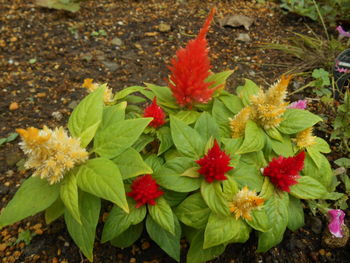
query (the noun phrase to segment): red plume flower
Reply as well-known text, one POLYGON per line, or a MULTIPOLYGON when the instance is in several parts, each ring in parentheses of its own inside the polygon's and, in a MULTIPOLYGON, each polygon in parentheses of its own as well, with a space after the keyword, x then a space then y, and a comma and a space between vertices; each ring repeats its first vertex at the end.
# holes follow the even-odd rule
POLYGON ((146 204, 152 205, 156 204, 155 200, 159 197, 165 193, 159 189, 159 186, 149 173, 145 175, 140 177, 139 177, 132 182, 131 188, 131 192, 127 192, 127 196, 132 197, 136 202, 136 208, 138 208, 146 204))
POLYGON ((143 116, 146 117, 153 117, 153 119, 149 124, 149 126, 151 126, 155 128, 157 128, 165 124, 165 114, 163 110, 160 106, 158 106, 156 101, 156 97, 154 97, 154 98, 151 105, 150 105, 146 108, 145 108, 143 116))
POLYGON ((272 160, 266 168, 264 168, 263 175, 269 177, 271 182, 282 191, 290 192, 290 186, 297 184, 297 180, 296 179, 300 178, 299 172, 303 169, 305 156, 305 152, 300 152, 299 154, 293 157, 289 157, 287 158, 280 156, 277 158, 273 158, 272 160))
POLYGON ((214 181, 215 180, 226 180, 227 178, 224 174, 234 168, 229 166, 230 161, 230 157, 223 151, 221 151, 221 150, 216 140, 215 140, 213 146, 204 157, 196 161, 196 163, 200 165, 201 167, 198 171, 199 173, 205 177, 206 181, 210 183, 214 181))
POLYGON ((208 88, 215 82, 205 82, 205 79, 211 74, 209 70, 211 67, 208 55, 208 51, 206 36, 211 22, 215 13, 215 9, 212 9, 196 39, 190 40, 185 48, 179 49, 176 53, 176 57, 171 60, 172 65, 168 67, 172 74, 170 77, 169 86, 172 91, 173 95, 176 99, 178 104, 183 107, 187 107, 191 108, 194 103, 206 103, 211 99, 214 92, 217 89, 222 86, 208 88))

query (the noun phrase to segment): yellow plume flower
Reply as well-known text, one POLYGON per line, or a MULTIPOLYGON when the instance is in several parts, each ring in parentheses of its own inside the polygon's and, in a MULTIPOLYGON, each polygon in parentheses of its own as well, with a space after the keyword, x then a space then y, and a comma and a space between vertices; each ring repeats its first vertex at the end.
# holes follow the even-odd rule
POLYGON ((21 149, 28 155, 28 159, 25 164, 25 168, 30 169, 35 169, 33 176, 38 176, 43 179, 47 179, 50 184, 58 183, 64 176, 64 174, 76 165, 85 161, 88 159, 88 154, 86 150, 80 146, 80 142, 79 139, 69 137, 62 127, 51 130, 45 126, 41 131, 33 127, 26 129, 19 129, 15 130, 21 135, 22 141, 20 143, 21 149))
MULTIPOLYGON (((84 82, 82 86, 82 87, 87 89, 89 93, 93 92, 94 91, 100 87, 100 85, 96 83, 93 82, 93 79, 89 78, 85 79, 84 78, 84 82)), ((106 105, 111 104, 112 104, 114 100, 113 99, 113 94, 111 89, 106 86, 104 93, 104 102, 106 105)))
POLYGON ((236 114, 234 118, 229 118, 229 124, 232 132, 231 134, 232 138, 238 138, 244 136, 245 129, 248 119, 249 121, 251 110, 251 109, 249 106, 244 108, 237 114, 236 114))
POLYGON ((311 127, 299 132, 296 136, 295 141, 297 145, 298 148, 304 148, 312 145, 316 143, 316 136, 313 136, 312 132, 313 130, 313 128, 311 127))
POLYGON ((264 203, 264 199, 258 196, 257 195, 255 191, 250 191, 247 186, 245 186, 234 196, 232 201, 229 205, 230 211, 235 214, 235 218, 238 219, 241 217, 247 220, 252 220, 251 213, 251 211, 255 209, 259 209, 264 203))

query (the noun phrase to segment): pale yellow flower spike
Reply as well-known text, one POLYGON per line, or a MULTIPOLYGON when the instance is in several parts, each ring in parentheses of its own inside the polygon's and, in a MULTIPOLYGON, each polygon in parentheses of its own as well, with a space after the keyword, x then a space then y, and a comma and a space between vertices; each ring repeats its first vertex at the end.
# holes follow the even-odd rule
POLYGON ((51 130, 45 126, 42 131, 32 127, 25 129, 17 129, 16 131, 21 135, 22 141, 20 144, 24 153, 28 155, 28 159, 25 164, 25 168, 30 169, 35 169, 33 176, 37 176, 43 179, 47 179, 50 184, 58 183, 64 176, 66 172, 73 168, 77 164, 84 162, 88 159, 88 154, 86 150, 80 146, 80 142, 79 139, 69 137, 62 127, 51 130))
POLYGON ((251 213, 251 211, 255 209, 259 209, 264 203, 264 199, 258 196, 257 195, 255 191, 250 191, 247 186, 245 186, 234 196, 232 201, 229 205, 230 211, 235 214, 235 218, 238 219, 241 217, 247 220, 252 220, 251 213))
MULTIPOLYGON (((82 87, 87 89, 90 94, 92 92, 95 91, 98 87, 99 89, 100 85, 96 83, 93 82, 93 79, 89 78, 85 79, 84 78, 84 82, 82 86, 82 87)), ((113 93, 111 89, 107 87, 106 86, 104 93, 104 102, 106 105, 111 104, 114 102, 113 97, 113 93)))
POLYGON ((229 122, 230 128, 232 132, 231 134, 232 138, 238 138, 244 136, 245 129, 247 122, 248 121, 250 117, 251 109, 250 107, 245 107, 237 114, 236 114, 234 118, 229 118, 229 122))
POLYGON ((314 128, 310 127, 300 132, 296 135, 295 141, 297 145, 298 148, 301 149, 315 144, 316 142, 316 136, 313 136, 312 132, 314 128))

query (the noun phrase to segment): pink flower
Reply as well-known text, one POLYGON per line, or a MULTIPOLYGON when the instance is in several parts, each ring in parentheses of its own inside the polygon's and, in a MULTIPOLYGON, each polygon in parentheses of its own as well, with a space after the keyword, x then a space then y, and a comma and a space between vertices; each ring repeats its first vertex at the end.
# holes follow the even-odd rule
POLYGON ((342 210, 338 209, 332 209, 328 211, 328 215, 330 216, 330 223, 328 224, 328 228, 331 234, 338 238, 342 238, 343 237, 342 228, 343 223, 344 225, 344 220, 345 214, 342 210))
POLYGON ((350 37, 350 32, 345 31, 342 27, 343 26, 339 26, 337 27, 336 28, 336 29, 339 33, 340 36, 346 37, 350 37))
POLYGON ((304 110, 307 106, 307 100, 300 100, 296 101, 292 103, 288 106, 288 108, 295 109, 299 109, 304 110))

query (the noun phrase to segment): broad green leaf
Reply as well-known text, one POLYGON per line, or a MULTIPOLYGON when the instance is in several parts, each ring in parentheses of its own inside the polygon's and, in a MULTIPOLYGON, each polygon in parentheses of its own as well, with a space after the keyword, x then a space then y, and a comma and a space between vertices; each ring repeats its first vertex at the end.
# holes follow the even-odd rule
POLYGON ((233 196, 236 195, 238 191, 239 191, 238 186, 236 182, 233 178, 232 176, 228 176, 227 179, 222 182, 223 190, 224 195, 226 200, 232 200, 233 196))
POLYGON ((299 199, 296 198, 292 196, 289 197, 288 215, 289 213, 288 220, 288 228, 293 231, 295 231, 304 226, 304 213, 303 209, 302 204, 299 199))
POLYGON ((255 95, 259 95, 258 94, 260 90, 259 86, 252 81, 248 79, 245 79, 245 83, 244 86, 241 86, 237 87, 237 93, 239 97, 242 101, 244 105, 245 106, 251 105, 250 104, 250 102, 251 96, 255 95))
POLYGON ((186 198, 188 194, 187 192, 181 193, 182 192, 177 192, 169 190, 165 191, 164 195, 163 195, 168 204, 172 207, 177 206, 186 198))
POLYGON ((288 194, 285 192, 275 191, 267 201, 264 206, 270 222, 272 222, 271 225, 272 226, 268 231, 259 233, 259 238, 257 252, 264 252, 281 242, 288 223, 288 207, 289 201, 288 194))
POLYGON ((204 180, 202 180, 201 189, 201 193, 203 198, 210 209, 215 213, 219 215, 226 216, 230 214, 229 207, 228 209, 228 204, 224 198, 224 195, 221 188, 220 182, 217 182, 209 183, 204 180))
POLYGON ((215 258, 219 256, 224 252, 226 246, 227 245, 223 244, 217 246, 206 249, 203 248, 204 238, 204 232, 202 231, 197 231, 192 240, 190 246, 187 256, 187 262, 196 263, 202 263, 215 258))
POLYGON ((244 154, 246 153, 259 151, 264 147, 265 141, 265 134, 263 130, 254 122, 250 120, 249 119, 246 126, 244 140, 241 146, 236 153, 239 154, 244 154))
POLYGON ((109 158, 113 158, 117 156, 132 145, 138 138, 149 123, 153 119, 149 118, 138 118, 140 119, 135 119, 120 121, 117 123, 109 126, 105 130, 101 131, 95 136, 94 143, 94 151, 102 157, 109 158))
POLYGON ((240 159, 241 162, 247 165, 251 165, 255 166, 260 172, 261 167, 263 167, 267 166, 268 163, 266 162, 264 154, 262 151, 257 151, 259 152, 254 152, 242 155, 240 159))
POLYGON ((100 199, 94 196, 87 193, 81 192, 79 195, 79 205, 82 224, 81 226, 72 216, 67 209, 65 212, 65 220, 67 227, 69 233, 75 243, 80 249, 87 258, 92 262, 93 260, 93 248, 95 237, 96 227, 98 222, 100 211, 101 204, 100 203, 100 199))
POLYGON ((146 223, 146 228, 149 235, 153 241, 159 245, 161 249, 165 251, 168 255, 174 259, 179 262, 180 260, 180 245, 181 231, 181 227, 176 216, 173 216, 172 222, 174 226, 174 234, 169 233, 169 232, 164 230, 152 216, 147 216, 146 223))
POLYGON ((243 142, 243 138, 236 138, 232 139, 224 138, 223 137, 222 142, 224 145, 224 150, 230 157, 230 166, 236 167, 239 163, 239 161, 242 155, 236 154, 237 151, 241 146, 243 142))
POLYGON ((145 149, 146 146, 150 143, 154 141, 154 138, 155 137, 144 134, 141 134, 137 140, 133 143, 132 148, 133 148, 138 152, 140 152, 145 149))
POLYGON ((231 131, 229 127, 229 118, 235 117, 234 116, 234 115, 219 99, 215 98, 214 101, 212 111, 212 115, 218 124, 220 129, 220 135, 223 137, 231 137, 231 131))
POLYGON ((266 213, 266 211, 264 207, 260 207, 262 208, 255 209, 251 212, 252 220, 245 220, 246 223, 251 227, 256 230, 261 232, 265 232, 269 230, 271 228, 272 222, 269 222, 269 219, 266 213))
POLYGON ((103 100, 104 88, 100 88, 90 94, 82 100, 74 110, 71 115, 68 122, 68 128, 70 132, 73 137, 79 137, 81 140, 81 146, 86 147, 90 142, 94 136, 102 119, 103 109, 103 100))
POLYGON ((63 202, 62 202, 61 198, 57 198, 57 200, 49 207, 45 210, 45 220, 46 224, 49 224, 57 219, 64 214, 65 207, 63 202))
POLYGON ((193 178, 199 178, 200 176, 200 174, 198 172, 198 167, 192 167, 188 169, 181 174, 181 176, 183 176, 193 178))
POLYGON ((331 150, 328 143, 323 139, 319 137, 316 137, 316 144, 315 144, 309 147, 316 148, 319 152, 326 153, 330 153, 331 151, 331 150))
POLYGON ((166 151, 171 147, 172 147, 174 143, 173 142, 170 128, 166 126, 163 126, 157 130, 157 137, 160 142, 160 145, 158 151, 158 156, 165 152, 166 151))
MULTIPOLYGON (((136 95, 127 95, 129 96, 125 97, 125 101, 129 104, 137 104, 146 103, 147 101, 147 99, 136 95)), ((140 114, 142 111, 141 109, 141 111, 140 114)))
POLYGON ((335 189, 331 189, 333 179, 334 179, 333 173, 329 162, 327 158, 321 154, 320 158, 319 163, 320 161, 320 167, 317 167, 313 160, 311 158, 307 152, 304 162, 304 168, 302 172, 305 176, 309 176, 312 177, 323 184, 329 191, 331 191, 335 189))
POLYGON ((193 123, 196 122, 196 121, 200 115, 200 113, 196 111, 186 110, 182 110, 184 111, 180 111, 173 115, 174 116, 188 125, 193 123))
POLYGON ((78 188, 76 175, 78 171, 79 167, 71 171, 67 174, 66 175, 61 185, 60 190, 60 197, 66 208, 76 221, 80 224, 82 223, 81 220, 80 212, 79 207, 78 192, 78 188))
POLYGON ((282 137, 282 141, 279 141, 271 139, 269 142, 270 142, 272 150, 278 155, 280 155, 286 157, 290 157, 295 155, 294 153, 293 146, 291 140, 289 136, 286 135, 282 137))
POLYGON ((298 180, 297 178, 298 183, 292 186, 290 192, 290 194, 294 196, 299 199, 323 199, 328 193, 328 192, 325 186, 315 179, 309 176, 301 176, 298 180))
POLYGON ((163 167, 164 161, 162 158, 158 157, 154 154, 150 154, 145 160, 145 162, 153 171, 153 173, 155 173, 157 172, 163 167))
MULTIPOLYGON (((224 244, 229 241, 234 240, 238 243, 240 240, 241 232, 245 230, 244 222, 240 219, 237 220, 233 215, 225 216, 219 216, 212 212, 209 217, 207 225, 205 229, 204 240, 203 248, 205 249, 217 246, 221 244, 224 244)), ((249 238, 249 233, 248 236, 249 238)))
POLYGON ((149 213, 155 222, 159 225, 165 230, 169 232, 171 234, 175 234, 174 215, 171 208, 165 199, 161 196, 156 200, 156 204, 154 205, 148 205, 148 209, 149 213))
POLYGON ((59 195, 59 184, 49 185, 47 180, 35 177, 31 177, 26 180, 22 184, 12 199, 7 205, 2 212, 0 216, 0 228, 14 223, 19 221, 27 217, 32 216, 44 210, 52 205, 57 199, 59 195))
POLYGON ((136 225, 132 225, 125 231, 118 236, 111 240, 111 244, 114 246, 121 248, 125 248, 130 246, 138 240, 136 239, 139 239, 143 231, 143 223, 140 223, 136 225))
POLYGON ((274 127, 272 127, 272 128, 264 130, 267 135, 271 138, 277 141, 282 142, 283 142, 283 139, 281 133, 274 127))
POLYGON ((200 115, 195 125, 195 130, 200 134, 204 141, 208 141, 212 136, 215 140, 219 138, 219 128, 215 120, 209 113, 205 112, 200 115))
POLYGON ((139 92, 145 89, 144 87, 140 86, 130 86, 132 87, 128 87, 121 90, 116 93, 114 99, 116 101, 122 99, 123 99, 129 95, 130 94, 137 92, 139 92))
POLYGON ((284 120, 281 122, 277 129, 282 133, 287 134, 294 134, 304 130, 307 128, 311 127, 318 122, 323 120, 320 117, 310 112, 305 110, 295 109, 287 109, 284 114, 283 117, 284 120))
POLYGON ((170 118, 170 125, 172 137, 175 145, 179 152, 183 154, 184 156, 193 158, 198 159, 203 156, 205 141, 204 143, 201 137, 196 130, 187 125, 182 121, 175 117, 171 115, 170 118))
POLYGON ((126 199, 124 186, 122 177, 118 168, 112 161, 104 158, 96 158, 88 160, 85 164, 80 166, 77 172, 77 183, 80 188, 85 191, 96 196, 112 202, 123 209, 125 212, 129 212, 128 205, 126 199))
POLYGON ((323 155, 317 150, 317 148, 311 146, 307 146, 309 147, 306 147, 308 155, 309 155, 316 165, 318 167, 320 167, 322 163, 323 159, 323 155))
POLYGON ((211 211, 203 199, 200 193, 195 193, 186 198, 175 210, 175 213, 181 222, 191 227, 198 229, 204 229, 206 225, 211 211))
POLYGON ((234 95, 230 95, 226 96, 220 96, 219 98, 223 103, 226 107, 226 108, 230 110, 232 114, 237 114, 244 106, 242 103, 242 101, 238 96, 234 95))
POLYGON ((225 84, 228 77, 230 77, 234 71, 232 70, 227 70, 218 73, 212 74, 207 77, 205 81, 206 83, 210 83, 212 82, 214 83, 209 86, 209 89, 218 87, 220 86, 219 90, 221 90, 225 88, 225 84))
POLYGON ((129 148, 112 160, 118 167, 120 172, 123 179, 124 180, 130 178, 135 177, 142 174, 152 174, 153 170, 145 163, 141 156, 137 151, 132 148, 129 148))
POLYGON ((127 230, 131 225, 135 225, 141 222, 145 218, 147 210, 145 205, 138 208, 135 207, 135 201, 128 197, 128 203, 130 210, 128 214, 120 208, 116 206, 113 207, 108 216, 104 226, 101 241, 103 243, 107 241, 111 240, 117 237, 127 230))
POLYGON ((160 86, 152 85, 154 84, 145 83, 145 84, 147 87, 149 89, 154 93, 157 98, 157 103, 161 106, 166 109, 175 110, 179 109, 179 106, 178 106, 174 97, 169 87, 160 86))
POLYGON ((240 162, 240 164, 235 168, 231 171, 229 173, 238 183, 241 187, 248 186, 249 189, 255 190, 258 192, 260 191, 263 183, 263 177, 260 172, 258 168, 251 165, 243 164, 245 163, 240 162))
POLYGON ((126 102, 123 102, 112 106, 108 106, 103 109, 103 115, 101 124, 97 132, 97 133, 101 130, 103 130, 112 125, 119 122, 119 121, 123 121, 125 117, 125 110, 127 105, 126 102))

